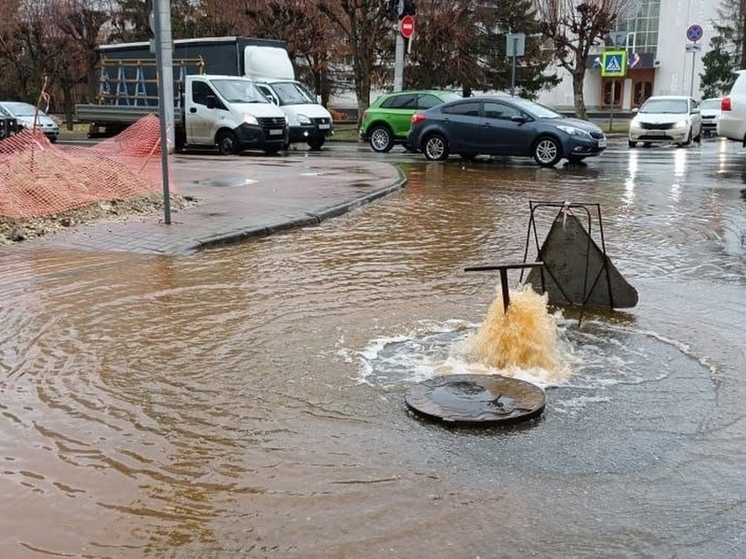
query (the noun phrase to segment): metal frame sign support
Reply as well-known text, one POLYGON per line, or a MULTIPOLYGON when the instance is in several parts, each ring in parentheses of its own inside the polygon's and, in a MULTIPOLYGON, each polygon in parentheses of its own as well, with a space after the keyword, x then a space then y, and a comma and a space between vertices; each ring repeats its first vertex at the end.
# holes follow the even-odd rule
POLYGON ((602 77, 612 77, 612 86, 610 102, 610 110, 609 131, 612 131, 613 125, 613 120, 616 85, 616 78, 621 77, 625 77, 627 72, 627 50, 608 50, 603 52, 602 57, 601 73, 602 77))
POLYGON ((508 33, 506 36, 506 55, 512 59, 511 88, 511 97, 515 96, 516 68, 516 61, 518 56, 524 56, 525 52, 525 41, 526 35, 523 33, 508 33))

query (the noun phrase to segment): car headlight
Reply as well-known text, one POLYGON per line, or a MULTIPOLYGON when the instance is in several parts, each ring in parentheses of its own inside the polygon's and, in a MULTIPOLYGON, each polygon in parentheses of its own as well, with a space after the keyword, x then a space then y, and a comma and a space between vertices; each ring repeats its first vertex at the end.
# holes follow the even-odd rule
POLYGON ((641 127, 639 119, 636 117, 630 121, 629 127, 630 129, 639 130, 641 127))
POLYGON ((303 125, 311 124, 312 122, 310 118, 304 115, 298 113, 297 117, 300 124, 305 124, 303 125))
POLYGON ((678 121, 674 124, 674 128, 681 129, 686 128, 688 124, 688 121, 685 119, 683 119, 678 121))
POLYGON ((568 125, 557 125, 557 128, 572 136, 578 136, 590 139, 592 137, 588 131, 568 125))
POLYGON ((253 115, 249 114, 245 114, 244 113, 243 118, 244 123, 251 125, 258 125, 258 121, 257 118, 253 115))

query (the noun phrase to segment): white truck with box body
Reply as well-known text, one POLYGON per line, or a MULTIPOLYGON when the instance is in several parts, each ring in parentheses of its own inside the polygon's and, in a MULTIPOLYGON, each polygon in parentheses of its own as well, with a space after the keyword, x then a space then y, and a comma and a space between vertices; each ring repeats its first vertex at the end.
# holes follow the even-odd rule
MULTIPOLYGON (((298 142, 306 143, 313 149, 319 149, 333 132, 332 116, 299 81, 294 79, 294 70, 283 41, 231 36, 175 40, 172 51, 176 109, 184 108, 185 102, 179 103, 185 91, 185 83, 188 76, 207 73, 211 75, 230 76, 251 79, 262 94, 288 120, 288 133, 282 148, 298 142)), ((147 42, 105 45, 99 47, 101 69, 100 100, 104 105, 127 106, 142 106, 145 101, 157 109, 157 92, 155 88, 155 59, 147 42)), ((78 105, 75 110, 78 120, 95 124, 91 134, 110 135, 121 130, 124 123, 122 119, 112 120, 113 112, 107 112, 107 120, 97 113, 94 105, 78 105)), ((188 136, 185 141, 187 145, 194 145, 188 136)))
MULTIPOLYGON (((257 149, 269 154, 277 153, 288 145, 289 135, 286 114, 272 103, 258 90, 254 81, 244 77, 224 73, 206 74, 204 60, 198 56, 191 58, 179 58, 175 56, 173 61, 174 117, 176 148, 193 147, 217 147, 221 154, 234 154, 247 149, 257 149)), ((79 104, 75 107, 77 121, 89 123, 89 137, 97 137, 114 135, 148 114, 158 114, 158 97, 155 58, 149 51, 149 42, 101 46, 101 78, 98 104, 79 104)))
POLYGON ((281 108, 288 118, 289 126, 290 143, 306 143, 313 149, 320 149, 328 136, 333 135, 333 119, 329 112, 302 83, 296 80, 293 67, 284 45, 260 44, 262 45, 245 44, 243 48, 243 74, 257 82, 257 86, 265 95, 270 100, 281 108))

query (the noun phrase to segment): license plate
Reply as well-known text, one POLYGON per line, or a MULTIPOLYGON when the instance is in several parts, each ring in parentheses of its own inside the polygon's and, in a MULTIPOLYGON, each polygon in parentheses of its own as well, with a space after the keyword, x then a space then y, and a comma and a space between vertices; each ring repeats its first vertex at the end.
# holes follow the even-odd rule
POLYGON ((283 133, 283 129, 270 129, 269 131, 269 135, 282 135, 283 133))
POLYGON ((320 124, 319 123, 318 128, 323 130, 331 128, 329 124, 320 124))
POLYGON ((607 140, 605 139, 602 139, 598 140, 598 147, 601 148, 606 148, 607 146, 607 140))
POLYGON ((665 135, 665 132, 661 130, 648 130, 644 133, 647 135, 654 136, 661 136, 665 135))

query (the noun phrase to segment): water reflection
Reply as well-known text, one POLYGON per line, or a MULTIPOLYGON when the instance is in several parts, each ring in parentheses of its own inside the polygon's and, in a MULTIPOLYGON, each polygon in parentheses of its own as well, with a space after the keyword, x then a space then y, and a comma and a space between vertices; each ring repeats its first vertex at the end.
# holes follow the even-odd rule
POLYGON ((410 187, 346 216, 312 227, 178 259, 137 255, 16 251, 0 253, 0 460, 3 464, 2 556, 209 557, 218 554, 254 557, 400 557, 523 556, 529 548, 549 556, 690 556, 735 557, 744 519, 742 457, 746 451, 744 319, 746 312, 741 160, 731 151, 723 179, 717 179, 720 143, 686 152, 678 197, 670 195, 678 150, 613 150, 584 169, 541 169, 511 162, 405 163, 410 187), (483 325, 496 294, 496 275, 463 273, 466 264, 520 261, 525 245, 530 199, 602 204, 607 251, 619 270, 640 291, 640 304, 629 312, 590 312, 579 327, 570 310, 550 309, 570 375, 546 384, 548 407, 541 421, 520 430, 456 433, 421 423, 407 414, 401 397, 417 380, 464 366, 461 345, 483 325))

